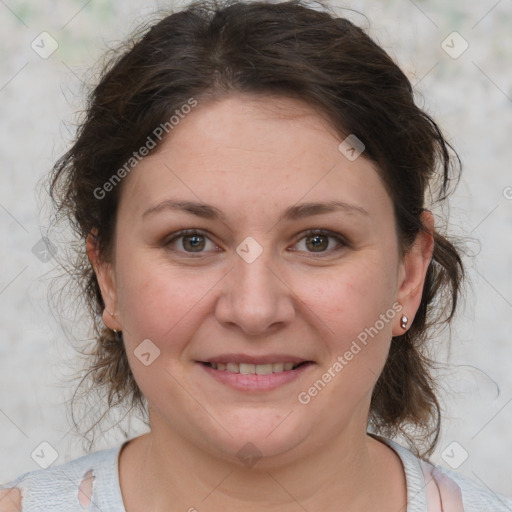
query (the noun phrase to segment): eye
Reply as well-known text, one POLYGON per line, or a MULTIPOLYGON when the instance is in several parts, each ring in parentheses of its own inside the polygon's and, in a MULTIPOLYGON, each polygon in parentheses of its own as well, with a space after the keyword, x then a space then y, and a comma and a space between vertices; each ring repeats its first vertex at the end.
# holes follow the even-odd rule
MULTIPOLYGON (((336 233, 325 230, 318 229, 316 230, 309 230, 305 232, 303 238, 300 239, 296 246, 302 245, 306 248, 306 252, 319 253, 317 254, 335 252, 349 245, 348 244, 343 237, 336 233)), ((291 249, 294 251, 298 249, 291 249)))
MULTIPOLYGON (((310 253, 321 255, 324 253, 330 254, 350 245, 341 235, 327 230, 316 229, 304 232, 302 237, 295 245, 291 251, 303 250, 310 253), (296 249, 302 245, 306 249, 296 249)), ((163 244, 168 248, 176 252, 192 254, 203 254, 212 250, 214 251, 219 248, 211 241, 206 232, 196 229, 188 229, 176 233, 163 244)))
POLYGON ((208 237, 204 231, 193 229, 184 230, 177 233, 170 239, 165 242, 165 246, 178 252, 193 253, 203 253, 205 248, 207 248, 209 242, 211 250, 217 247, 208 237))

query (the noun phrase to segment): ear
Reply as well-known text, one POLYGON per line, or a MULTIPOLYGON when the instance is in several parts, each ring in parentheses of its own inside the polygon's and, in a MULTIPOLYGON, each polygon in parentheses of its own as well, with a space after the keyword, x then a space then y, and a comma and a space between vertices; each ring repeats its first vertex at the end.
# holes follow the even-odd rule
MULTIPOLYGON (((399 316, 406 315, 408 319, 408 327, 412 324, 415 315, 420 305, 427 271, 432 258, 434 247, 434 240, 433 236, 434 228, 434 219, 431 211, 425 210, 421 215, 420 219, 427 232, 419 231, 413 244, 400 263, 397 301, 401 304, 403 308, 399 316)), ((395 336, 403 335, 405 331, 398 324, 393 327, 392 335, 395 336)))
POLYGON ((118 319, 116 286, 114 269, 112 264, 107 262, 102 259, 99 250, 97 240, 97 229, 93 228, 87 237, 86 244, 86 249, 89 260, 93 268, 97 278, 105 306, 102 316, 103 322, 109 329, 121 331, 123 327, 118 319))

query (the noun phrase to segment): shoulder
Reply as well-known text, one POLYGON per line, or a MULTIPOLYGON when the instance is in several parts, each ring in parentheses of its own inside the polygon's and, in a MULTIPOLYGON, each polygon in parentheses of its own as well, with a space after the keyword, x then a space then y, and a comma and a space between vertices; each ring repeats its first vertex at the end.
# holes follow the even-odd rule
POLYGON ((21 491, 14 487, 13 488, 2 490, 0 490, 0 512, 21 512, 21 491))
POLYGON ((84 505, 88 504, 92 497, 93 483, 95 479, 108 479, 115 471, 117 464, 117 457, 120 447, 94 452, 50 468, 37 470, 25 473, 19 476, 14 480, 0 486, 0 512, 19 512, 26 507, 30 510, 65 510, 78 500, 84 505))
POLYGON ((512 499, 497 493, 485 486, 478 484, 470 478, 441 466, 435 466, 433 476, 440 488, 453 489, 453 482, 457 485, 460 490, 465 512, 479 512, 482 510, 493 510, 493 512, 508 512, 512 511, 512 499))
POLYGON ((402 460, 406 475, 408 491, 419 503, 419 509, 427 509, 427 504, 445 512, 480 512, 484 511, 503 512, 512 512, 512 499, 495 492, 483 484, 479 484, 468 477, 427 460, 419 458, 406 448, 395 441, 379 436, 375 436, 395 450, 402 460))

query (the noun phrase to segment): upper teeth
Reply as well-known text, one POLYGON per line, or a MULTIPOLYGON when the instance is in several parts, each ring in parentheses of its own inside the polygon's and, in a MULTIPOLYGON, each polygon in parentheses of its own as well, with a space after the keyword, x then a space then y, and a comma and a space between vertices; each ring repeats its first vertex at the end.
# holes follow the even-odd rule
POLYGON ((210 363, 213 368, 218 370, 244 374, 252 374, 265 375, 294 369, 295 364, 290 362, 286 363, 253 364, 243 363, 210 363))

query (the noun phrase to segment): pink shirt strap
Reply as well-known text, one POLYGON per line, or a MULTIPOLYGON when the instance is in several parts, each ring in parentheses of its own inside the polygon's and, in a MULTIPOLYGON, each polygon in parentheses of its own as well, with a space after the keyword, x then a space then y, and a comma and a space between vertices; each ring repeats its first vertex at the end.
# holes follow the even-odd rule
POLYGON ((431 464, 420 459, 420 465, 424 475, 426 484, 427 501, 428 507, 428 512, 464 512, 461 489, 450 477, 442 473, 431 464))

